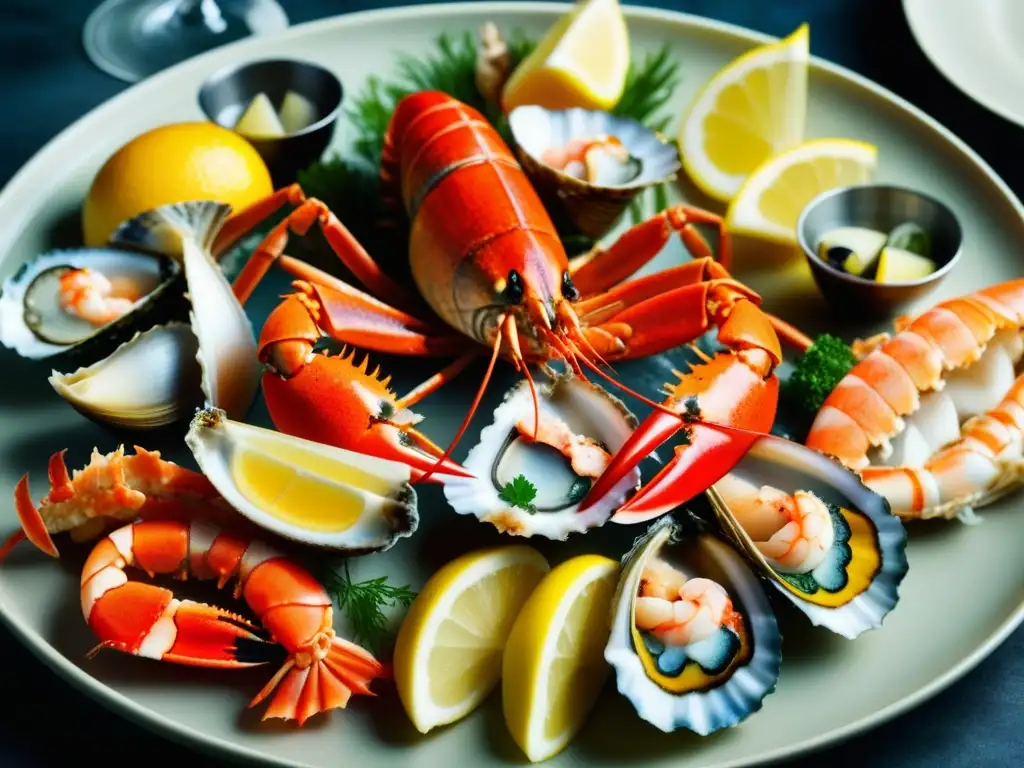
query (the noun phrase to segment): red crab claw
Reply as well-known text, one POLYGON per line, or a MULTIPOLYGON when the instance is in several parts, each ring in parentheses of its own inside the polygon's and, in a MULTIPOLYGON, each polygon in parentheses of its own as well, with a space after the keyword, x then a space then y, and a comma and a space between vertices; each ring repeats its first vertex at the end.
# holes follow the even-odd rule
POLYGON ((669 386, 670 395, 664 404, 681 414, 677 418, 662 412, 654 412, 635 430, 594 484, 579 508, 582 512, 598 501, 645 458, 680 430, 686 430, 685 444, 676 447, 674 456, 656 476, 618 510, 611 520, 621 523, 644 522, 665 513, 703 492, 729 472, 760 436, 771 429, 777 407, 779 384, 774 374, 764 377, 735 354, 723 351, 705 363, 694 365, 688 374, 677 373, 680 382, 669 386))

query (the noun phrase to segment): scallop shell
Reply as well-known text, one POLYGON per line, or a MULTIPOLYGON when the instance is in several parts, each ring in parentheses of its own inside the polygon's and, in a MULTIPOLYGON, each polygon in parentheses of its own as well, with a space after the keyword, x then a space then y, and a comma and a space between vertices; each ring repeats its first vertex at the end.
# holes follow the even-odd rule
POLYGON ((567 224, 582 234, 595 239, 601 238, 611 230, 629 204, 642 190, 674 180, 681 166, 677 146, 656 132, 635 121, 603 112, 577 108, 555 111, 531 105, 515 108, 509 115, 509 127, 522 165, 554 219, 563 225, 567 224), (636 176, 616 183, 591 184, 544 163, 542 157, 547 149, 566 146, 573 139, 591 139, 599 136, 612 136, 621 141, 637 165, 636 176))
POLYGON ((5 281, 0 292, 0 343, 26 358, 36 360, 45 359, 58 366, 87 365, 110 353, 145 327, 172 319, 183 307, 184 278, 180 266, 173 260, 158 255, 106 248, 50 251, 25 263, 5 281), (127 313, 102 327, 64 312, 56 300, 59 274, 67 270, 89 267, 116 281, 129 281, 146 292, 127 313))
MULTIPOLYGON (((527 383, 524 379, 507 393, 501 405, 495 410, 492 423, 482 430, 479 441, 470 451, 463 465, 475 478, 453 477, 445 479, 444 492, 449 503, 458 514, 473 515, 506 533, 527 537, 534 535, 557 540, 603 525, 631 492, 639 487, 641 475, 637 468, 623 478, 613 490, 586 512, 579 512, 579 506, 591 484, 574 472, 566 458, 550 446, 531 443, 520 436, 516 426, 521 418, 533 428, 533 400, 527 383), (502 489, 520 473, 538 488, 533 510, 515 506, 502 498, 502 489)), ((595 440, 611 453, 618 450, 638 424, 637 419, 621 402, 605 390, 566 373, 554 377, 538 391, 541 425, 557 419, 565 423, 574 434, 595 440)))
POLYGON ((640 717, 667 733, 684 727, 702 735, 736 725, 761 708, 764 698, 775 690, 781 667, 781 634, 759 577, 730 545, 694 524, 680 525, 670 515, 658 519, 623 559, 623 572, 615 596, 611 631, 604 658, 614 667, 618 691, 631 701, 640 717), (671 636, 660 630, 645 631, 636 626, 639 591, 662 587, 667 595, 679 595, 665 583, 647 580, 660 572, 677 575, 686 581, 700 578, 716 582, 703 588, 727 593, 737 621, 694 630, 690 637, 676 635, 687 645, 671 644, 671 636))
POLYGON ((417 496, 409 481, 412 473, 408 465, 311 441, 229 419, 222 409, 206 409, 196 412, 185 440, 200 468, 222 497, 243 516, 265 529, 294 541, 355 555, 388 550, 400 539, 409 536, 418 528, 417 496))
MULTIPOLYGON (((900 584, 908 571, 905 530, 900 520, 892 514, 885 498, 867 488, 855 473, 813 449, 769 434, 758 439, 737 466, 707 493, 716 517, 729 537, 786 598, 810 618, 811 622, 852 640, 865 631, 880 627, 885 616, 898 604, 900 584), (803 556, 804 567, 788 563, 783 554, 772 560, 764 555, 766 533, 755 533, 763 542, 760 548, 744 525, 752 531, 757 519, 740 515, 740 510, 749 508, 749 496, 765 486, 790 494, 805 492, 804 502, 818 509, 827 509, 830 528, 806 538, 818 542, 817 554, 803 556)), ((800 530, 811 533, 811 521, 800 530)))
POLYGON ((95 420, 127 428, 146 429, 163 427, 189 416, 202 401, 201 379, 202 373, 197 360, 198 343, 190 327, 186 323, 176 322, 149 328, 119 347, 109 357, 65 375, 53 370, 49 381, 54 390, 82 414, 95 420))

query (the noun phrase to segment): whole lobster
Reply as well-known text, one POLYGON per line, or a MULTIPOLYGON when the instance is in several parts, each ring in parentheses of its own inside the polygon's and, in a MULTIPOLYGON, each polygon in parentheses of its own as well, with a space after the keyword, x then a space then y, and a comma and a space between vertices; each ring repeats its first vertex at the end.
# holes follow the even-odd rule
POLYGON ((663 496, 698 493, 724 475, 749 446, 754 433, 771 429, 779 393, 774 371, 782 358, 777 333, 802 345, 807 341, 798 331, 760 311, 758 295, 728 275, 729 240, 722 231, 717 262, 695 223, 722 224, 719 216, 677 204, 630 229, 606 249, 599 246, 570 262, 546 210, 511 151, 481 113, 441 92, 426 91, 403 97, 394 110, 383 146, 381 174, 385 203, 403 206, 410 222, 409 260, 420 301, 387 276, 332 212, 293 184, 239 214, 224 229, 216 246, 220 250, 287 203, 297 206, 255 250, 233 284, 237 298, 243 303, 275 262, 295 277, 294 290, 270 314, 259 337, 259 357, 268 366, 261 383, 275 427, 289 434, 408 463, 420 482, 436 474, 467 474, 448 458, 480 403, 498 357, 503 356, 527 377, 537 401, 528 363, 561 359, 580 375, 584 367, 656 409, 591 490, 589 500, 596 499, 683 423, 677 412, 701 403, 692 419, 750 429, 749 435, 691 424, 689 445, 636 501, 667 503, 663 496), (631 391, 600 368, 602 363, 653 355, 695 340, 714 326, 725 350, 683 376, 664 405, 631 391), (407 410, 460 372, 488 347, 490 362, 472 405, 447 451, 442 451, 412 426, 421 418, 407 410), (346 344, 386 353, 456 357, 453 362, 399 399, 351 355, 328 356, 313 349, 324 334, 346 344), (305 234, 316 222, 340 259, 373 296, 284 253, 290 233, 305 234), (661 250, 675 231, 696 259, 649 276, 627 279, 661 250), (693 482, 671 490, 682 468, 693 482), (428 322, 412 313, 433 313, 428 322), (466 337, 477 343, 468 352, 466 337))

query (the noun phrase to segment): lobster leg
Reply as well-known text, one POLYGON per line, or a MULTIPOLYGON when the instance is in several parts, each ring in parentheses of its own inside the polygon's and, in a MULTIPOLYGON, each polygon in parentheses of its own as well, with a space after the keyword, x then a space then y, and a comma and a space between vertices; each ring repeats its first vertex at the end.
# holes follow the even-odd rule
POLYGON ((416 303, 403 288, 384 274, 372 258, 330 210, 319 200, 311 198, 305 200, 274 228, 254 251, 234 282, 235 295, 243 305, 255 288, 271 267, 282 255, 287 245, 290 233, 305 235, 314 224, 318 224, 331 247, 348 269, 372 292, 393 305, 411 307, 416 303))
POLYGON ((298 183, 283 188, 237 212, 222 227, 214 242, 212 250, 215 256, 220 256, 260 223, 275 213, 287 204, 295 206, 301 205, 307 198, 298 183))
POLYGON ((718 253, 718 261, 727 270, 731 261, 730 242, 721 217, 704 210, 683 205, 673 205, 653 217, 629 229, 607 248, 597 246, 589 252, 571 260, 570 271, 575 285, 584 297, 605 291, 628 278, 659 253, 668 242, 673 232, 678 232, 685 247, 698 259, 713 259, 714 255, 708 243, 695 227, 696 222, 718 225, 720 231, 718 253))

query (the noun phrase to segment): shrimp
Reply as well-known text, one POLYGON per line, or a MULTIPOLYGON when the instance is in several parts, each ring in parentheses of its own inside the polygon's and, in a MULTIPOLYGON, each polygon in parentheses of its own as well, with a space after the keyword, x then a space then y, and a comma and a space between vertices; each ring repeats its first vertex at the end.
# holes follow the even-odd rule
POLYGON ((589 140, 575 139, 560 148, 555 147, 547 149, 542 156, 542 162, 575 178, 593 183, 599 177, 600 153, 608 154, 616 161, 624 164, 629 161, 630 155, 628 150, 617 137, 602 135, 589 140))
POLYGON ((115 296, 113 284, 104 274, 88 268, 75 268, 67 271, 60 278, 59 296, 61 309, 67 313, 78 317, 98 327, 105 325, 121 317, 131 310, 138 297, 115 296))
POLYGON ((824 501, 812 493, 799 491, 791 495, 769 486, 758 487, 733 475, 727 475, 717 484, 716 488, 737 520, 762 554, 779 572, 799 574, 811 572, 823 562, 835 543, 835 530, 830 511, 824 501))
POLYGON ((258 541, 236 537, 201 521, 149 520, 127 524, 99 541, 87 559, 81 575, 81 605, 86 622, 101 641, 93 653, 107 647, 141 657, 184 665, 228 669, 262 665, 274 659, 275 644, 287 654, 283 665, 250 703, 250 709, 274 694, 262 718, 296 719, 299 726, 316 713, 345 707, 353 694, 375 696, 368 686, 373 680, 387 677, 391 671, 366 650, 334 634, 332 601, 323 586, 302 566, 258 541), (148 573, 217 580, 219 588, 236 577, 235 596, 243 598, 262 627, 220 607, 179 599, 165 587, 130 580, 124 569, 131 565, 148 573))
POLYGON ((708 639, 725 626, 735 631, 740 619, 726 590, 715 581, 705 578, 689 578, 663 561, 658 560, 644 567, 639 594, 635 603, 635 620, 637 628, 651 633, 654 638, 666 645, 685 646, 708 639))
POLYGON ((538 423, 539 430, 534 438, 532 420, 522 419, 517 422, 517 429, 524 438, 545 444, 557 450, 570 460, 573 471, 580 477, 599 477, 610 463, 610 456, 598 442, 590 438, 575 434, 565 422, 553 416, 546 415, 543 421, 538 423))

